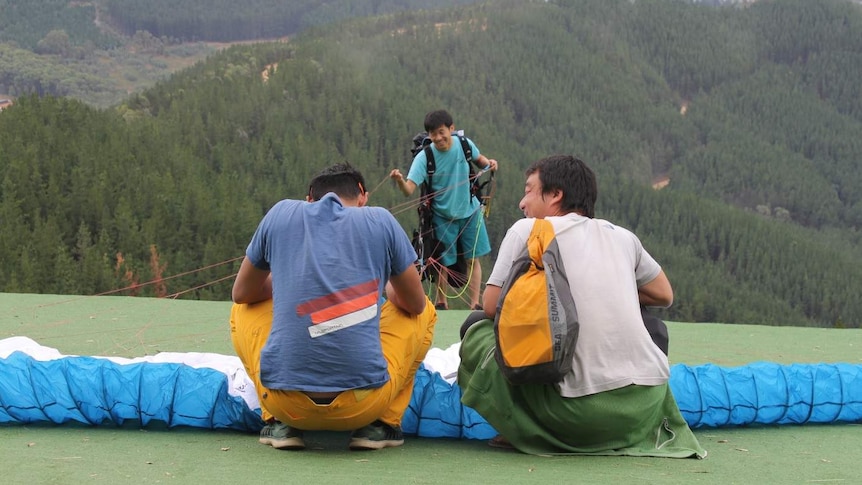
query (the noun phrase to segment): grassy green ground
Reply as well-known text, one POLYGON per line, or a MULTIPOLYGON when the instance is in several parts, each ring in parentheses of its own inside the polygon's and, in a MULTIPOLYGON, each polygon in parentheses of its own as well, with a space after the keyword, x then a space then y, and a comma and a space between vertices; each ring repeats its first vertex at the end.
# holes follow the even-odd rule
MULTIPOLYGON (((604 457, 545 458, 492 449, 480 441, 409 438, 402 448, 365 453, 348 452, 346 433, 312 433, 306 436, 311 449, 301 452, 283 452, 258 444, 255 435, 225 431, 70 425, 0 425, 0 456, 4 457, 0 483, 308 483, 595 483, 731 484, 862 483, 858 470, 860 434, 859 424, 768 427, 700 429, 694 431, 709 454, 706 460, 604 457)), ((230 303, 127 298, 0 294, 0 338, 22 335, 67 354, 135 357, 165 351, 200 351, 233 354, 226 326, 230 303)), ((669 323, 672 363, 742 365, 756 361, 862 363, 862 330, 846 330, 675 323, 669 323)), ((457 341, 458 328, 467 311, 441 312, 434 346, 444 348, 457 341)))

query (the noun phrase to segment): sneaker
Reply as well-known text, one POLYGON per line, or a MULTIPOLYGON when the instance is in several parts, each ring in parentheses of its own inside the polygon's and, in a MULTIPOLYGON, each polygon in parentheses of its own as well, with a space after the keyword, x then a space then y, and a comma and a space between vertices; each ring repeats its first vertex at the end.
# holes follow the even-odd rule
POLYGON ((378 420, 362 428, 356 430, 352 433, 349 445, 350 450, 375 450, 390 447, 395 447, 403 445, 404 441, 402 431, 400 426, 392 426, 378 420))
POLYGON ((448 310, 448 305, 445 303, 436 303, 435 305, 435 309, 438 310, 448 310))
POLYGON ((306 446, 303 439, 303 431, 289 426, 283 423, 277 421, 263 427, 260 433, 259 443, 269 445, 276 449, 291 450, 303 450, 306 446))

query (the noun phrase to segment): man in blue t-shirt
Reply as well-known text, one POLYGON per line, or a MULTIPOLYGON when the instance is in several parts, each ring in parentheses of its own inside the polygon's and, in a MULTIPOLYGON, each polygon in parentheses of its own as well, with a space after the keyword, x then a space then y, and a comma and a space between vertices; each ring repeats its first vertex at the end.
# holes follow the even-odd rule
POLYGON ((256 386, 266 424, 261 433, 260 442, 281 449, 304 449, 303 430, 351 430, 350 449, 377 449, 404 444, 400 424, 411 397, 415 373, 432 342, 436 311, 424 293, 415 265, 416 253, 402 228, 386 209, 366 206, 368 199, 364 177, 349 164, 337 164, 323 171, 311 181, 307 201, 283 200, 275 204, 262 219, 249 245, 232 290, 231 337, 237 353, 256 386))
MULTIPOLYGON (((440 256, 441 274, 439 278, 436 305, 438 309, 447 309, 446 294, 448 285, 445 267, 454 265, 459 254, 463 255, 466 263, 471 310, 481 309, 480 296, 482 273, 478 257, 489 254, 491 249, 479 201, 471 194, 470 167, 456 132, 452 116, 445 109, 427 113, 423 124, 432 143, 429 147, 434 158, 435 170, 430 188, 433 195, 431 207, 433 213, 432 222, 436 236, 443 250, 440 256)), ((390 175, 404 195, 411 196, 417 187, 428 180, 427 157, 424 150, 416 154, 406 178, 398 169, 391 170, 390 175)), ((498 170, 498 162, 481 154, 472 140, 467 139, 476 163, 482 169, 498 170)))

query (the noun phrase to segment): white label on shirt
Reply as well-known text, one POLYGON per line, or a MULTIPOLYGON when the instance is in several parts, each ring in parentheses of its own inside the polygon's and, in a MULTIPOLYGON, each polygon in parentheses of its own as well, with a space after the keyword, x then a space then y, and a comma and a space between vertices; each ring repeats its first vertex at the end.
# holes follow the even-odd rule
POLYGON ((311 326, 308 329, 310 336, 314 338, 362 323, 371 319, 377 315, 378 305, 374 305, 340 317, 311 326))

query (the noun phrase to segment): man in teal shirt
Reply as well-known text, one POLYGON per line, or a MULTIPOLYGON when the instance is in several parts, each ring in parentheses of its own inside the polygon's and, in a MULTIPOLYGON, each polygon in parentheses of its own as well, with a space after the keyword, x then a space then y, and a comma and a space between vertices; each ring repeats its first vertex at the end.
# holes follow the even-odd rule
MULTIPOLYGON (((434 158, 436 170, 432 178, 431 192, 433 196, 431 208, 433 212, 432 223, 442 250, 438 263, 443 267, 453 266, 460 253, 464 257, 468 273, 470 305, 471 309, 481 309, 479 300, 482 276, 481 266, 477 258, 490 253, 490 245, 479 202, 471 193, 469 164, 456 134, 452 116, 443 109, 428 113, 425 118, 424 126, 432 143, 429 147, 434 158)), ((406 178, 397 168, 391 171, 390 176, 406 196, 412 195, 417 187, 428 179, 427 157, 424 150, 416 154, 406 178)), ((476 164, 483 169, 498 170, 498 161, 483 156, 472 140, 466 139, 471 149, 476 164)), ((437 309, 448 309, 446 298, 448 286, 444 270, 438 280, 436 304, 437 309)))

